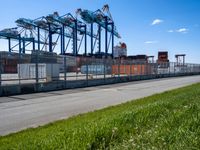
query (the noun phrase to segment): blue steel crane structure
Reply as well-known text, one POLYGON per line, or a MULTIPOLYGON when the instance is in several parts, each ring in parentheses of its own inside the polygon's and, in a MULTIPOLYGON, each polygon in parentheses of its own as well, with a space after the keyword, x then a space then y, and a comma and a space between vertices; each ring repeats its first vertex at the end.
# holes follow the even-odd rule
POLYGON ((22 31, 18 31, 18 27, 14 28, 8 28, 0 31, 0 38, 3 39, 7 39, 8 41, 8 46, 9 52, 13 52, 11 51, 17 46, 19 46, 19 53, 25 53, 25 47, 31 43, 33 43, 33 49, 35 49, 35 42, 39 42, 37 41, 35 41, 34 38, 30 37, 22 37, 21 34, 22 31), (11 47, 11 40, 19 41, 18 42, 18 44, 14 45, 16 46, 11 47), (25 42, 29 42, 26 46, 25 42), (21 44, 21 43, 23 43, 23 48, 21 44))
POLYGON ((81 21, 69 13, 61 16, 56 12, 52 14, 38 18, 34 20, 24 18, 20 18, 15 21, 18 27, 14 28, 6 29, 0 31, 0 38, 8 39, 9 52, 12 52, 14 47, 19 46, 19 53, 26 53, 26 48, 31 42, 33 45, 32 50, 35 51, 35 43, 37 43, 37 50, 42 50, 48 46, 49 52, 53 52, 58 42, 60 37, 60 54, 65 55, 68 48, 70 42, 72 39, 73 49, 72 54, 76 56, 79 52, 83 40, 84 38, 84 55, 88 55, 87 48, 87 36, 91 37, 91 55, 95 54, 94 53, 94 48, 98 40, 98 54, 102 54, 101 47, 102 44, 101 39, 101 33, 104 28, 105 32, 105 53, 107 57, 110 45, 110 41, 112 40, 112 55, 113 57, 114 37, 121 38, 121 37, 117 31, 109 9, 109 5, 105 5, 102 10, 98 9, 98 10, 94 12, 87 10, 78 9, 76 13, 80 15, 83 21, 81 21), (11 47, 11 40, 19 41, 15 46, 11 47), (94 34, 94 24, 97 24, 98 27, 97 34, 94 34), (55 42, 53 42, 53 34, 58 36, 55 42), (110 33, 110 39, 108 42, 108 33, 110 33), (90 25, 90 31, 88 31, 88 25, 90 25), (78 35, 82 36, 81 40, 79 39, 78 35), (27 33, 31 33, 28 37, 27 33), (68 39, 67 45, 66 43, 66 39, 68 39), (41 44, 43 46, 41 49, 41 44), (48 34, 48 37, 45 35, 48 34))
MULTIPOLYGON (((77 55, 79 50, 82 43, 82 39, 78 48, 77 42, 79 41, 77 34, 79 33, 81 35, 85 35, 85 56, 87 53, 87 35, 96 38, 96 36, 87 31, 87 25, 80 21, 75 18, 69 13, 60 17, 57 12, 44 17, 41 17, 37 19, 33 20, 24 18, 21 18, 15 21, 18 27, 17 28, 7 29, 0 31, 0 36, 9 40, 9 49, 10 53, 12 51, 10 46, 11 40, 12 39, 18 39, 20 43, 16 44, 19 45, 19 52, 21 53, 21 42, 22 40, 24 44, 26 41, 30 41, 34 43, 33 51, 34 49, 35 51, 35 43, 38 43, 38 50, 41 50, 40 45, 43 44, 43 46, 42 51, 44 47, 44 45, 48 45, 49 47, 49 52, 53 52, 53 51, 58 40, 60 36, 61 42, 61 53, 59 54, 65 54, 66 50, 68 47, 70 40, 73 39, 73 55, 77 55), (18 28, 22 28, 22 31, 27 31, 27 30, 31 32, 31 38, 22 38, 22 33, 17 30, 18 28), (43 41, 41 41, 41 29, 48 32, 48 38, 43 38, 43 41), (57 38, 56 42, 53 42, 52 37, 54 34, 58 34, 58 38, 57 38), (74 31, 71 33, 66 32, 66 28, 70 28, 74 31), (65 47, 65 38, 69 38, 66 48, 65 47), (34 32, 37 37, 32 36, 34 32)), ((27 46, 23 46, 23 50, 22 52, 25 53, 25 47, 27 46)))
MULTIPOLYGON (((40 44, 49 44, 45 41, 47 40, 41 41, 40 38, 40 28, 41 28, 48 31, 48 29, 44 26, 37 25, 35 22, 37 20, 33 20, 24 18, 21 18, 15 21, 18 27, 14 28, 5 29, 0 31, 0 38, 7 39, 8 39, 8 42, 9 52, 11 52, 13 51, 15 47, 19 46, 19 50, 18 48, 19 53, 25 53, 26 49, 27 46, 31 43, 33 43, 33 47, 32 50, 35 51, 35 43, 38 43, 38 50, 40 50, 40 44), (14 40, 19 42, 15 45, 16 46, 11 47, 11 40, 14 40), (30 32, 30 36, 28 37, 27 33, 28 31, 30 32), (38 28, 38 33, 35 32, 36 28, 38 28), (32 34, 36 33, 34 34, 38 37, 36 37, 32 34), (29 42, 27 45, 26 42, 29 42), (23 47, 22 45, 23 43, 23 47)), ((71 37, 71 35, 67 34, 66 35, 66 36, 71 37)), ((55 27, 54 29, 56 29, 55 27)))
MULTIPOLYGON (((87 25, 82 22, 74 17, 73 16, 73 15, 69 13, 62 16, 58 16, 60 15, 56 12, 53 14, 51 14, 46 17, 47 21, 53 24, 60 25, 62 26, 62 34, 60 35, 64 35, 66 26, 67 27, 70 28, 73 30, 73 55, 77 55, 79 51, 80 47, 80 46, 82 43, 83 38, 85 35, 85 49, 84 54, 87 55, 87 36, 90 36, 94 38, 98 38, 93 34, 92 34, 88 31, 87 30, 87 25), (83 36, 80 42, 79 47, 77 43, 78 41, 77 32, 78 33, 83 36)), ((61 36, 61 54, 64 54, 66 50, 64 49, 65 47, 65 37, 63 36, 61 36)), ((67 45, 69 45, 68 43, 67 45)))
MULTIPOLYGON (((54 49, 56 44, 59 38, 62 33, 61 27, 59 25, 53 24, 50 22, 44 17, 41 17, 35 20, 32 20, 24 18, 19 18, 21 19, 16 20, 16 22, 18 26, 35 33, 37 37, 38 41, 38 50, 42 50, 40 49, 40 44, 42 44, 41 39, 41 28, 44 31, 48 32, 48 38, 44 38, 44 45, 49 45, 49 52, 53 52, 53 48, 54 49), (58 37, 55 43, 54 41, 53 43, 52 39, 52 35, 54 34, 58 34, 58 37), (34 32, 35 29, 37 29, 37 32, 34 32), (47 41, 49 38, 49 43, 47 43, 47 41), (54 45, 54 48, 53 47, 54 45)), ((66 33, 66 32, 62 35, 69 38, 72 38, 72 35, 70 33, 66 33)), ((42 49, 45 47, 43 45, 43 47, 42 49)))
MULTIPOLYGON (((104 5, 104 6, 101 11, 100 9, 99 9, 93 12, 94 11, 78 9, 77 12, 86 23, 90 24, 91 28, 91 33, 95 32, 93 31, 93 27, 95 22, 98 26, 98 36, 99 42, 98 49, 98 53, 101 53, 101 29, 103 28, 105 31, 105 53, 107 57, 108 53, 110 42, 108 42, 108 33, 112 34, 111 35, 112 45, 112 55, 113 57, 114 45, 114 36, 118 37, 116 38, 121 38, 120 34, 117 31, 113 20, 111 14, 109 10, 109 6, 108 5, 104 5)), ((93 41, 93 37, 91 37, 91 54, 93 55, 94 50, 93 41)))

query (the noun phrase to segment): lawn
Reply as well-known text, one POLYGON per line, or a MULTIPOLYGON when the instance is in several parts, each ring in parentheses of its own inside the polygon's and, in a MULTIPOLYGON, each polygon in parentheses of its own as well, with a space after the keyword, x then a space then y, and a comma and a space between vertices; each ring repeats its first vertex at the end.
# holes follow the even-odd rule
POLYGON ((196 84, 191 86, 186 87, 171 91, 166 92, 116 106, 77 116, 64 120, 59 121, 40 127, 33 129, 29 129, 13 134, 1 137, 0 138, 0 150, 9 149, 17 149, 21 150, 38 149, 96 149, 114 149, 118 150, 135 149, 178 149, 182 150, 191 149, 200 149, 200 84, 196 84))

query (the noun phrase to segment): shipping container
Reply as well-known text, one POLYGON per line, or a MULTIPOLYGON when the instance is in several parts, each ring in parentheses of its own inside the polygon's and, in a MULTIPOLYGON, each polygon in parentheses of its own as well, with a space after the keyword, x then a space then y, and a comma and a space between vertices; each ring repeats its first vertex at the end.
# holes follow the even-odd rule
POLYGON ((86 74, 89 73, 87 74, 99 75, 103 75, 104 73, 107 74, 111 74, 111 66, 97 65, 86 65, 88 66, 85 65, 80 67, 82 68, 80 69, 82 74, 86 74))
POLYGON ((119 43, 119 45, 115 46, 114 49, 113 54, 114 58, 123 57, 123 56, 127 56, 127 47, 125 43, 119 43))
POLYGON ((11 74, 16 73, 17 73, 17 65, 4 65, 3 67, 3 71, 1 72, 6 73, 13 73, 11 74))
POLYGON ((153 72, 153 67, 151 65, 145 64, 136 64, 132 65, 112 65, 112 74, 115 75, 121 74, 122 75, 143 75, 152 74, 153 72))
POLYGON ((157 62, 160 63, 169 62, 168 56, 168 52, 166 51, 159 51, 158 54, 158 58, 157 62))
POLYGON ((1 71, 4 75, 5 72, 5 74, 10 73, 17 73, 17 64, 22 63, 30 63, 31 57, 29 54, 20 54, 20 55, 17 53, 6 52, 2 51, 1 53, 0 51, 1 67, 1 71))
MULTIPOLYGON (((47 83, 49 81, 55 80, 59 80, 59 64, 49 64, 39 63, 38 66, 38 78, 41 79, 46 79, 47 83)), ((36 64, 18 64, 18 75, 20 79, 35 79, 36 77, 36 64)))

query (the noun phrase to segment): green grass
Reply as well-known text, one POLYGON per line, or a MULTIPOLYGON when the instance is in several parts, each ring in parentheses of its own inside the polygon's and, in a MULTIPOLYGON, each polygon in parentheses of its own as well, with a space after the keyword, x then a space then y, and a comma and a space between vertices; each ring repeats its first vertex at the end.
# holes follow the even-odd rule
POLYGON ((200 149, 200 84, 196 84, 194 85, 145 98, 108 108, 102 110, 81 115, 53 123, 34 129, 28 129, 18 133, 2 137, 0 137, 0 149, 17 149, 21 150, 38 149, 117 149, 140 149, 178 149, 182 150, 191 149, 200 149))

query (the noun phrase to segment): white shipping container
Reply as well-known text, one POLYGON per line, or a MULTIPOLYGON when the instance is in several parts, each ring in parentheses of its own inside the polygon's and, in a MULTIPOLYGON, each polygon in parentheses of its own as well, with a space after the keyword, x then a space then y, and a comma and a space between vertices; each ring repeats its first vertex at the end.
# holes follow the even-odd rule
MULTIPOLYGON (((58 80, 59 78, 59 64, 51 64, 39 63, 38 66, 38 78, 41 79, 46 79, 47 81, 58 80)), ((35 79, 36 77, 36 64, 18 64, 18 75, 20 79, 35 79)))
POLYGON ((122 48, 118 46, 114 47, 114 58, 116 58, 122 56, 127 56, 127 49, 126 48, 122 48))

